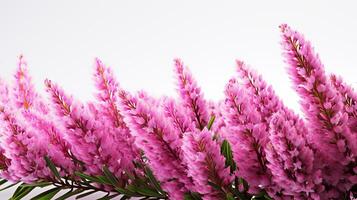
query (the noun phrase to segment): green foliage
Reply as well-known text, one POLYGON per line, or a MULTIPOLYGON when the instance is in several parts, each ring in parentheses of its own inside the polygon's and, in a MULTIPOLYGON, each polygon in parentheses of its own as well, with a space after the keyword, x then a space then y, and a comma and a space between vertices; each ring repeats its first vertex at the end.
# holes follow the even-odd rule
POLYGON ((222 142, 221 149, 221 153, 226 159, 225 163, 226 167, 230 167, 230 170, 232 174, 236 169, 236 164, 233 159, 233 156, 230 144, 229 143, 227 140, 225 140, 222 142))
MULTIPOLYGON (((15 191, 10 199, 13 200, 20 200, 27 196, 30 192, 36 188, 43 188, 51 186, 50 188, 31 198, 31 200, 48 200, 52 199, 61 200, 67 199, 74 196, 77 200, 99 192, 106 194, 98 199, 105 200, 112 199, 119 196, 123 199, 129 199, 132 197, 137 197, 145 199, 167 199, 167 194, 162 189, 159 182, 157 181, 152 172, 147 166, 141 163, 135 163, 135 167, 143 172, 144 175, 139 175, 128 172, 124 173, 127 175, 128 180, 126 184, 121 183, 109 169, 107 166, 103 166, 101 175, 95 176, 89 175, 78 171, 73 174, 73 176, 61 177, 58 169, 48 156, 44 157, 47 166, 51 171, 54 179, 50 181, 39 181, 35 183, 28 184, 24 183, 20 184, 15 191), (105 188, 112 188, 111 191, 104 190, 103 187, 98 187, 98 185, 108 186, 105 188), (67 191, 60 196, 57 195, 62 191, 67 191)), ((2 191, 19 184, 20 183, 13 183, 0 189, 2 191)), ((0 181, 0 186, 6 184, 8 180, 2 179, 0 181)))
MULTIPOLYGON (((71 176, 62 177, 59 172, 58 169, 49 157, 45 156, 44 158, 48 167, 51 171, 53 176, 50 180, 39 180, 38 182, 29 184, 25 183, 17 183, 7 184, 8 180, 0 179, 0 186, 4 186, 0 191, 7 189, 20 184, 12 195, 11 200, 18 200, 22 199, 32 192, 36 188, 50 188, 31 198, 31 200, 51 200, 49 199, 63 200, 72 197, 79 199, 86 197, 99 192, 104 193, 104 197, 98 198, 101 200, 109 200, 119 196, 121 200, 130 199, 133 197, 141 199, 168 199, 168 197, 161 187, 160 183, 155 177, 151 169, 142 162, 133 162, 136 169, 142 172, 138 174, 134 172, 125 172, 125 181, 119 180, 110 170, 107 166, 103 166, 102 170, 102 174, 95 176, 78 171, 71 176), (106 186, 105 188, 111 188, 110 191, 104 190, 103 187, 98 187, 98 185, 106 186), (61 191, 67 191, 59 195, 61 191)), ((273 200, 264 191, 258 194, 253 196, 248 193, 249 185, 244 179, 236 177, 228 189, 211 182, 206 183, 224 195, 226 200, 233 200, 237 199, 244 200, 273 200)), ((232 175, 237 168, 233 158, 231 147, 228 141, 224 140, 221 146, 221 152, 225 159, 226 167, 230 167, 232 175)), ((184 195, 184 200, 202 200, 202 195, 196 192, 192 191, 184 195)), ((209 121, 207 128, 211 128, 214 118, 213 116, 209 121)))

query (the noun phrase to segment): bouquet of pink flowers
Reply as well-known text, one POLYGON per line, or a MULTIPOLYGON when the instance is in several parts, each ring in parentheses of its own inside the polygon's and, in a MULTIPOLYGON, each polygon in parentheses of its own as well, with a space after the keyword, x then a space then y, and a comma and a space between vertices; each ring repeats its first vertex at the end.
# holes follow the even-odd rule
POLYGON ((225 87, 225 99, 215 102, 205 100, 202 91, 186 66, 178 58, 173 62, 177 81, 178 99, 167 97, 155 98, 142 91, 133 94, 120 87, 111 70, 98 59, 95 60, 94 80, 97 88, 96 100, 84 103, 67 94, 55 83, 49 80, 45 81, 48 100, 36 92, 29 75, 26 61, 20 56, 14 84, 10 86, 0 79, 0 173, 2 190, 14 186, 18 186, 11 199, 17 200, 23 198, 37 187, 49 187, 32 199, 64 199, 74 196, 78 199, 100 192, 104 193, 103 199, 120 198, 196 200, 203 199, 245 199, 354 199, 357 193, 357 93, 338 76, 326 74, 322 63, 309 42, 300 34, 284 24, 281 28, 283 53, 294 88, 300 96, 304 119, 285 106, 261 76, 241 61, 237 61, 237 75, 231 78, 225 87))

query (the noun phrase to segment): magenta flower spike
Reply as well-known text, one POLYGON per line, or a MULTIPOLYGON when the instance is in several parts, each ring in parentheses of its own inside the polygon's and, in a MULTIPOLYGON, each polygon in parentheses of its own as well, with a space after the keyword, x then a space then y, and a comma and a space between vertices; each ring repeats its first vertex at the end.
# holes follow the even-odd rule
POLYGON ((311 45, 304 37, 286 25, 281 25, 284 55, 293 85, 299 96, 305 118, 301 118, 283 104, 270 85, 266 83, 260 75, 241 61, 237 61, 238 77, 230 79, 224 90, 224 98, 216 101, 207 101, 188 68, 178 58, 174 61, 178 98, 166 96, 151 97, 146 91, 140 91, 132 95, 121 88, 111 69, 96 57, 94 64, 95 99, 81 102, 66 94, 58 85, 46 79, 45 84, 49 99, 44 99, 35 89, 25 59, 20 55, 14 81, 8 84, 0 77, 0 191, 18 185, 10 199, 23 200, 34 189, 42 187, 46 190, 31 199, 96 198, 88 195, 103 195, 101 199, 119 198, 124 199, 221 200, 249 200, 253 199, 272 200, 351 200, 357 198, 357 93, 339 76, 325 74, 324 67, 311 45))
POLYGON ((107 115, 109 119, 113 122, 115 127, 125 127, 121 114, 119 113, 117 96, 119 85, 115 78, 111 69, 105 66, 102 61, 96 58, 95 63, 95 71, 94 78, 98 92, 96 96, 99 102, 101 102, 101 107, 104 111, 103 114, 107 115))
POLYGON ((174 99, 166 98, 163 103, 163 109, 165 117, 169 118, 170 122, 178 133, 179 137, 182 138, 184 133, 186 132, 190 132, 195 130, 195 125, 190 119, 186 117, 187 115, 186 109, 184 109, 176 103, 174 99))
POLYGON ((105 165, 114 172, 119 177, 121 177, 123 171, 117 166, 118 162, 116 154, 112 155, 110 150, 115 149, 113 146, 113 141, 108 133, 108 128, 104 127, 101 121, 96 120, 93 116, 88 107, 78 102, 73 102, 72 98, 67 96, 57 85, 46 79, 45 85, 46 83, 47 91, 51 94, 51 99, 57 112, 57 119, 63 123, 60 126, 65 135, 65 139, 70 145, 71 152, 76 159, 86 164, 86 168, 85 169, 86 173, 93 175, 98 175, 102 173, 102 169, 105 165), (118 169, 120 171, 113 171, 118 169))
POLYGON ((197 128, 201 130, 205 127, 209 119, 207 107, 206 102, 204 98, 200 88, 198 87, 196 82, 192 76, 191 73, 187 67, 185 67, 182 61, 178 59, 175 59, 175 73, 177 81, 178 91, 182 106, 183 105, 187 108, 192 121, 195 121, 197 128))
POLYGON ((265 122, 268 128, 269 120, 273 113, 277 112, 282 109, 284 109, 282 103, 275 93, 272 87, 263 80, 262 76, 248 66, 242 61, 237 60, 237 70, 239 77, 242 81, 242 84, 246 90, 248 90, 250 94, 252 102, 252 105, 256 107, 257 111, 261 114, 261 120, 265 122))
POLYGON ((269 136, 270 141, 265 150, 268 163, 267 165, 271 172, 273 181, 277 186, 271 191, 269 191, 271 197, 278 196, 277 198, 285 197, 283 198, 304 199, 320 199, 319 194, 323 190, 321 174, 321 171, 314 166, 314 152, 306 140, 305 136, 308 131, 303 121, 296 116, 293 112, 288 110, 275 113, 272 118, 270 123, 269 136))
POLYGON ((12 94, 14 103, 17 107, 18 108, 23 108, 27 110, 33 106, 33 110, 35 110, 44 114, 48 113, 48 108, 45 104, 41 96, 36 92, 30 76, 28 70, 27 62, 25 60, 22 54, 21 56, 20 54, 18 64, 18 68, 15 74, 15 83, 13 89, 14 90, 12 94))
POLYGON ((271 183, 270 177, 271 175, 267 166, 267 162, 264 149, 266 145, 268 137, 265 123, 261 122, 262 117, 255 106, 250 105, 251 100, 248 95, 248 94, 237 81, 236 79, 231 79, 226 87, 225 94, 225 106, 223 114, 226 126, 224 130, 225 136, 232 146, 233 158, 237 164, 238 170, 237 175, 245 179, 250 185, 250 192, 257 193, 262 189, 269 187, 271 183))
POLYGON ((340 95, 342 99, 344 106, 343 108, 344 112, 348 114, 348 115, 349 126, 351 130, 355 135, 357 132, 357 94, 353 89, 352 87, 347 84, 343 81, 342 77, 334 75, 330 75, 330 79, 332 83, 332 85, 337 91, 340 95))
POLYGON ((163 116, 163 115, 153 108, 150 103, 148 104, 141 99, 146 99, 146 97, 137 98, 132 96, 126 91, 123 90, 118 93, 121 100, 121 112, 123 113, 125 122, 131 130, 131 134, 135 137, 135 144, 145 153, 145 157, 147 157, 149 166, 153 170, 154 174, 161 183, 164 190, 168 192, 169 197, 173 199, 183 199, 185 193, 189 192, 192 187, 192 180, 186 175, 186 168, 183 163, 181 150, 182 141, 173 129, 173 128, 163 116))
POLYGON ((310 135, 309 139, 317 149, 319 154, 324 157, 319 164, 323 167, 329 168, 324 171, 324 180, 329 184, 335 186, 341 191, 348 190, 355 182, 356 178, 351 182, 350 178, 355 177, 357 172, 352 170, 356 165, 357 145, 356 140, 357 135, 352 133, 348 126, 348 115, 344 111, 344 106, 341 96, 333 87, 331 83, 325 74, 324 67, 320 60, 318 55, 314 52, 310 42, 306 41, 301 34, 293 30, 285 24, 280 26, 282 34, 282 44, 284 51, 284 56, 288 65, 288 71, 293 82, 295 89, 301 97, 302 108, 309 123, 310 135))
POLYGON ((187 174, 192 177, 194 184, 194 190, 204 196, 201 198, 205 200, 225 199, 225 194, 218 190, 213 188, 210 183, 222 188, 223 191, 227 191, 234 177, 230 175, 230 169, 225 167, 225 158, 221 155, 220 151, 220 147, 218 143, 211 138, 213 134, 205 128, 205 129, 201 131, 197 130, 194 132, 189 132, 184 134, 183 143, 182 148, 186 164, 188 168, 187 174))
POLYGON ((51 172, 46 166, 46 164, 43 158, 46 154, 45 148, 42 147, 35 136, 36 132, 33 128, 28 126, 20 121, 21 117, 20 115, 14 115, 5 108, 0 106, 1 132, 1 141, 0 143, 3 154, 2 159, 5 159, 6 166, 1 172, 1 177, 5 177, 7 179, 15 182, 22 181, 26 183, 30 183, 39 179, 51 178, 51 172))
POLYGON ((113 146, 107 144, 108 151, 110 151, 114 162, 119 159, 121 165, 123 165, 125 170, 133 170, 133 160, 139 160, 140 155, 138 150, 134 143, 134 139, 131 135, 129 129, 123 121, 123 117, 118 108, 119 100, 118 98, 119 84, 113 74, 112 70, 104 65, 100 59, 96 58, 95 63, 95 71, 94 78, 98 92, 96 96, 99 104, 92 104, 90 105, 95 116, 96 120, 103 122, 103 128, 108 128, 108 140, 113 140, 107 142, 112 143, 113 146))

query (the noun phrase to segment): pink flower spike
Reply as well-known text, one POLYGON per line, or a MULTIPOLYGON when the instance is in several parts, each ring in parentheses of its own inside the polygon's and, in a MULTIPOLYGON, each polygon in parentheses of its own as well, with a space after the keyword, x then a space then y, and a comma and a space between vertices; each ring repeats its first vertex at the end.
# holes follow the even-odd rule
POLYGON ((48 114, 48 108, 41 96, 36 92, 30 76, 28 70, 27 62, 25 60, 22 54, 19 57, 18 68, 15 74, 15 83, 13 89, 12 97, 15 105, 19 108, 22 108, 26 110, 32 108, 44 114, 48 114))
POLYGON ((243 61, 237 60, 237 70, 239 77, 243 82, 242 84, 245 89, 249 91, 252 101, 252 105, 256 107, 257 111, 261 114, 262 120, 268 124, 269 124, 269 120, 273 113, 277 112, 283 108, 283 104, 279 98, 276 95, 272 87, 267 85, 267 83, 263 80, 262 76, 245 64, 243 61))
POLYGON ((282 46, 284 50, 284 54, 285 60, 288 65, 288 71, 293 82, 295 89, 301 97, 301 104, 310 128, 310 133, 309 139, 318 150, 318 154, 317 158, 321 159, 320 166, 330 168, 322 171, 327 173, 323 175, 327 185, 337 186, 342 193, 347 188, 351 188, 353 183, 348 181, 345 177, 353 174, 345 174, 345 172, 352 172, 351 166, 354 166, 356 161, 357 149, 356 139, 357 135, 352 133, 349 128, 348 119, 345 114, 343 102, 340 95, 333 87, 331 83, 325 74, 324 67, 320 60, 318 55, 314 51, 309 41, 305 40, 303 35, 293 30, 288 26, 284 24, 280 26, 282 34, 282 46), (341 151, 337 144, 338 140, 344 140, 346 147, 341 151))
POLYGON ((184 109, 176 103, 173 99, 168 98, 164 100, 163 104, 163 108, 165 117, 169 118, 175 129, 178 133, 181 139, 185 132, 190 132, 195 130, 195 124, 188 118, 187 117, 186 109, 184 109))
POLYGON ((249 97, 247 92, 238 83, 236 79, 231 79, 226 87, 225 94, 225 103, 223 115, 226 126, 223 130, 224 131, 224 135, 230 143, 232 147, 233 157, 237 165, 238 169, 237 175, 245 179, 250 185, 250 192, 255 193, 259 193, 261 189, 266 188, 270 186, 270 172, 267 168, 266 164, 267 162, 264 150, 267 142, 268 136, 265 123, 261 123, 262 118, 256 107, 250 104, 251 100, 249 97))
POLYGON ((94 78, 98 92, 96 96, 101 105, 101 107, 104 111, 103 114, 108 116, 109 119, 113 122, 116 127, 125 127, 121 114, 119 113, 118 106, 117 92, 118 92, 119 85, 112 72, 110 68, 106 67, 102 62, 102 61, 97 58, 95 60, 95 71, 94 78))
MULTIPOLYGON (((317 182, 316 180, 321 180, 321 170, 316 170, 313 164, 314 160, 314 153, 312 149, 306 141, 305 134, 308 131, 303 121, 290 111, 282 111, 274 114, 270 123, 270 127, 269 136, 270 140, 269 144, 265 150, 268 162, 268 168, 272 171, 273 180, 277 185, 274 192, 282 193, 287 196, 292 196, 296 199, 314 199, 321 191, 322 187, 321 182, 317 182)), ((276 195, 270 191, 273 198, 276 195)))
POLYGON ((207 107, 206 102, 200 89, 197 85, 197 83, 192 76, 188 68, 184 66, 183 62, 179 59, 175 59, 175 73, 177 81, 178 91, 180 98, 181 102, 187 109, 192 120, 196 122, 196 127, 202 130, 206 126, 209 119, 207 107))
POLYGON ((212 187, 209 183, 210 182, 222 188, 223 191, 227 190, 234 177, 230 175, 230 169, 225 167, 225 160, 224 156, 220 152, 220 147, 218 143, 212 139, 212 133, 206 129, 201 131, 197 130, 194 132, 189 132, 184 134, 183 144, 182 148, 186 164, 188 167, 188 175, 193 178, 194 184, 194 190, 203 195, 203 199, 225 199, 225 194, 216 189, 212 187))
POLYGON ((342 77, 333 74, 329 76, 332 83, 332 85, 337 91, 340 95, 342 99, 344 105, 343 109, 346 114, 347 112, 349 124, 349 126, 352 132, 356 134, 357 132, 357 94, 353 89, 352 87, 348 85, 343 81, 342 77))
POLYGON ((191 191, 192 185, 192 180, 187 176, 185 167, 182 161, 182 156, 180 150, 182 143, 182 141, 169 124, 168 122, 156 108, 151 106, 153 104, 144 102, 145 97, 142 96, 141 99, 132 96, 127 92, 121 89, 119 96, 121 100, 120 105, 121 111, 124 116, 124 120, 130 129, 135 139, 135 144, 144 151, 145 155, 148 159, 150 168, 153 170, 154 174, 161 183, 164 190, 168 192, 170 198, 175 199, 183 199, 185 193, 191 191))

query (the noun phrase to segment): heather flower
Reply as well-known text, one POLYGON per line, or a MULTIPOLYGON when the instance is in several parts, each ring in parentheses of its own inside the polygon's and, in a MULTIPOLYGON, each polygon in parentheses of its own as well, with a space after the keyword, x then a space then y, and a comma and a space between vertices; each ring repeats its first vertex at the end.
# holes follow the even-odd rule
POLYGON ((103 128, 108 128, 108 140, 114 140, 108 143, 113 143, 113 146, 109 145, 106 145, 108 149, 111 153, 113 160, 119 160, 118 164, 119 163, 126 166, 125 168, 128 169, 133 168, 132 163, 133 160, 138 160, 140 156, 137 148, 134 144, 134 139, 131 135, 129 129, 123 121, 123 117, 120 112, 118 108, 119 101, 118 96, 119 84, 115 78, 110 68, 105 66, 97 57, 95 63, 95 71, 94 78, 98 92, 96 96, 98 101, 98 104, 91 104, 92 111, 95 115, 95 119, 103 123, 103 128))
POLYGON ((22 55, 20 55, 19 58, 18 64, 18 68, 15 74, 15 82, 12 95, 13 95, 13 99, 14 103, 17 108, 23 108, 27 110, 28 109, 32 107, 33 107, 33 109, 44 114, 47 114, 48 110, 48 106, 44 104, 42 97, 38 94, 36 92, 30 76, 28 72, 28 68, 27 63, 22 55))
POLYGON ((302 108, 309 123, 310 135, 310 140, 317 149, 321 159, 319 165, 326 168, 324 171, 324 178, 328 184, 335 186, 342 191, 348 190, 352 185, 348 177, 357 176, 349 166, 355 167, 357 150, 356 135, 351 132, 348 126, 348 115, 344 111, 343 101, 338 93, 332 86, 325 74, 324 68, 318 56, 314 52, 310 42, 306 41, 302 35, 292 30, 285 24, 280 26, 282 33, 284 54, 286 62, 289 66, 288 71, 293 82, 295 89, 301 97, 302 108))
POLYGON ((175 73, 177 81, 178 91, 181 103, 188 109, 189 115, 192 121, 196 122, 196 127, 202 130, 206 125, 209 119, 206 102, 204 98, 200 88, 198 87, 196 82, 192 76, 191 73, 187 67, 185 67, 182 61, 178 59, 175 59, 175 73))
POLYGON ((252 106, 255 106, 257 110, 261 115, 261 120, 265 122, 268 128, 269 120, 273 113, 277 112, 282 109, 284 109, 282 103, 275 93, 272 87, 263 80, 262 76, 245 64, 244 62, 237 60, 237 71, 239 76, 242 81, 242 84, 246 90, 248 90, 251 97, 252 102, 252 106))
POLYGON ((247 92, 238 83, 236 79, 231 79, 226 87, 225 94, 225 108, 223 114, 226 126, 224 130, 225 136, 232 146, 233 157, 237 165, 238 170, 237 175, 245 179, 250 185, 250 192, 256 193, 270 185, 270 173, 266 165, 267 162, 264 149, 267 142, 267 135, 265 123, 262 123, 262 117, 255 106, 252 106, 248 103, 252 100, 249 97, 247 92))
POLYGON ((105 66, 102 61, 96 58, 95 63, 95 71, 94 78, 98 92, 96 96, 99 102, 101 107, 103 115, 108 117, 110 121, 114 124, 115 127, 125 127, 122 117, 117 107, 118 101, 117 96, 119 85, 115 78, 111 69, 105 66))
POLYGON ((265 150, 268 163, 267 165, 271 172, 273 181, 277 184, 277 187, 270 191, 272 198, 276 195, 287 196, 282 199, 292 197, 295 199, 319 199, 319 194, 323 188, 321 185, 322 179, 320 170, 316 170, 314 166, 314 152, 306 141, 305 134, 308 131, 303 121, 290 111, 286 110, 275 113, 270 122, 269 136, 270 141, 265 150))
POLYGON ((186 164, 188 168, 187 174, 193 179, 194 183, 194 191, 195 191, 203 195, 203 199, 225 199, 225 193, 223 191, 228 191, 230 183, 232 182, 233 178, 230 174, 230 169, 225 167, 225 158, 221 155, 220 150, 220 146, 212 138, 213 133, 205 129, 201 131, 189 132, 184 134, 183 143, 182 148, 186 164), (221 188, 222 192, 212 187, 212 184, 221 188))
POLYGON ((192 189, 192 180, 186 176, 186 169, 182 162, 182 155, 180 150, 182 143, 182 141, 164 117, 162 113, 158 112, 155 108, 143 101, 144 97, 139 98, 133 97, 125 91, 118 92, 121 99, 121 112, 123 113, 125 122, 131 130, 131 134, 135 137, 135 143, 144 153, 150 167, 161 184, 164 190, 168 192, 169 197, 173 199, 183 199, 184 194, 192 189))
POLYGON ((41 146, 41 142, 35 137, 36 131, 31 126, 27 126, 23 123, 21 123, 21 116, 12 114, 4 107, 0 105, 0 112, 1 134, 2 132, 0 145, 3 152, 3 159, 5 159, 6 167, 1 173, 1 177, 3 177, 14 182, 21 181, 28 183, 41 179, 48 179, 52 177, 51 173, 47 167, 43 158, 46 154, 46 149, 41 146))
POLYGON ((356 130, 357 124, 357 95, 355 91, 354 91, 352 87, 343 82, 342 77, 341 77, 334 75, 330 75, 330 79, 332 83, 332 85, 340 95, 342 99, 344 106, 343 108, 344 112, 348 114, 349 127, 353 133, 357 133, 357 128, 356 130))
POLYGON ((178 133, 179 137, 182 138, 184 133, 186 132, 190 132, 195 130, 195 124, 190 120, 192 119, 187 118, 187 114, 186 109, 184 109, 176 103, 174 99, 166 98, 163 103, 163 109, 165 117, 169 119, 171 121, 169 121, 173 126, 178 133))
POLYGON ((63 124, 60 125, 65 134, 64 138, 70 145, 71 152, 75 158, 85 164, 85 172, 94 175, 101 175, 103 166, 107 166, 116 176, 121 177, 125 180, 123 176, 124 170, 128 169, 129 162, 123 158, 125 152, 119 151, 121 144, 115 143, 114 134, 110 127, 105 125, 101 120, 98 120, 93 112, 89 107, 82 104, 80 102, 74 101, 63 92, 59 87, 48 80, 45 81, 48 93, 50 93, 54 106, 57 111, 57 117, 63 124))

